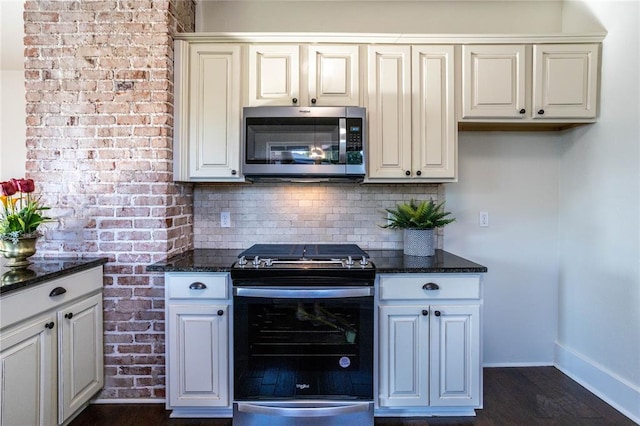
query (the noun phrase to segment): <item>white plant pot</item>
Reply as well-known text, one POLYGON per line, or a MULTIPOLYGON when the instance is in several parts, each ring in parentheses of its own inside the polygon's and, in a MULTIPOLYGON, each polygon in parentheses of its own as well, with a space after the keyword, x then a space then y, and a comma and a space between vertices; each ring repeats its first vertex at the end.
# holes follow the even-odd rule
POLYGON ((412 256, 434 256, 435 252, 434 229, 404 229, 404 254, 412 256))

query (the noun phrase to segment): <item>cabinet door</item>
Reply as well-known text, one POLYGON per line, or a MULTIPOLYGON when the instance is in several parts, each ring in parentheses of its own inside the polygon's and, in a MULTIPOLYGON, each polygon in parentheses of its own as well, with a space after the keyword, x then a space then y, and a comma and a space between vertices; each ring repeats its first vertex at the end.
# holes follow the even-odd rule
POLYGON ((44 316, 17 327, 8 332, 3 331, 0 337, 0 425, 4 426, 25 425, 47 425, 57 424, 56 417, 56 358, 55 335, 56 329, 55 318, 52 314, 44 316))
POLYGON ((59 358, 60 380, 58 384, 59 402, 59 422, 62 423, 66 420, 87 402, 102 388, 104 383, 103 360, 103 311, 102 294, 100 293, 78 302, 58 312, 57 316, 59 327, 59 358))
POLYGON ((423 315, 423 310, 428 313, 428 307, 406 306, 380 306, 379 349, 379 406, 384 407, 410 407, 421 406, 426 407, 429 403, 429 373, 428 369, 429 321, 428 315, 423 315))
POLYGON ((261 106, 270 105, 291 106, 297 104, 299 97, 299 47, 295 45, 250 45, 249 50, 249 79, 248 102, 249 106, 261 106))
POLYGON ((359 81, 359 46, 337 45, 335 46, 310 46, 308 59, 309 96, 311 104, 319 106, 358 106, 360 98, 359 81))
POLYGON ((411 176, 411 46, 368 46, 368 106, 369 144, 369 166, 368 175, 372 178, 405 178, 411 176))
POLYGON ((192 44, 190 48, 189 93, 189 180, 203 179, 210 180, 239 180, 240 142, 240 47, 233 45, 207 44, 192 44))
POLYGON ((167 345, 168 367, 167 374, 168 406, 173 407, 229 407, 228 350, 228 305, 180 304, 171 304, 168 308, 168 324, 167 345))
POLYGON ((576 45, 537 45, 533 47, 534 73, 533 84, 534 102, 533 118, 596 118, 598 73, 598 45, 594 44, 576 45))
POLYGON ((430 370, 431 374, 430 387, 430 406, 480 406, 480 386, 481 375, 479 335, 480 331, 478 305, 448 306, 431 305, 430 332, 430 370))
POLYGON ((526 58, 524 45, 467 45, 462 47, 462 118, 526 118, 526 58))
POLYGON ((413 121, 412 144, 412 176, 419 178, 456 178, 456 159, 457 129, 455 115, 454 92, 454 46, 414 46, 412 50, 412 113, 413 121))

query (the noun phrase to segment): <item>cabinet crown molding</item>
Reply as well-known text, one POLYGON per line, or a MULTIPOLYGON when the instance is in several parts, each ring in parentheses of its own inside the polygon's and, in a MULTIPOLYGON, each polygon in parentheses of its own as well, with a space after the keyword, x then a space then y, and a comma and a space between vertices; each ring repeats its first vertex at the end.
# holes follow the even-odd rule
POLYGON ((606 36, 606 32, 584 33, 525 34, 414 34, 392 33, 314 33, 236 32, 197 32, 195 33, 179 33, 174 35, 174 40, 183 40, 191 42, 219 42, 274 43, 352 43, 421 44, 534 44, 557 43, 601 43, 606 36))

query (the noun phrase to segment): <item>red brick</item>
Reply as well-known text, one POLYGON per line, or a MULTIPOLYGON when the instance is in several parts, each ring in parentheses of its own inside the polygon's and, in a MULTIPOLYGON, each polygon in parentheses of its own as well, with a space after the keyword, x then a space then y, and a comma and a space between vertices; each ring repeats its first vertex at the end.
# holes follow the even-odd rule
POLYGON ((150 322, 131 321, 129 322, 125 322, 117 323, 117 331, 122 332, 122 331, 127 332, 127 331, 134 332, 146 331, 153 330, 150 322))

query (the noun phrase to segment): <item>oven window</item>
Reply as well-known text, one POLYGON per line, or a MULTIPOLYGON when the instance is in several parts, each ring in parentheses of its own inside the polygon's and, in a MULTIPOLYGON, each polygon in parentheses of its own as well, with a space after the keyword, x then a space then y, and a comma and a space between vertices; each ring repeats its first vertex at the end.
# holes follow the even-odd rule
POLYGON ((339 164, 339 120, 335 118, 246 118, 246 164, 339 164))
POLYGON ((234 395, 236 400, 263 400, 328 398, 342 400, 373 399, 373 297, 363 297, 332 299, 290 299, 262 298, 234 296, 234 395))

